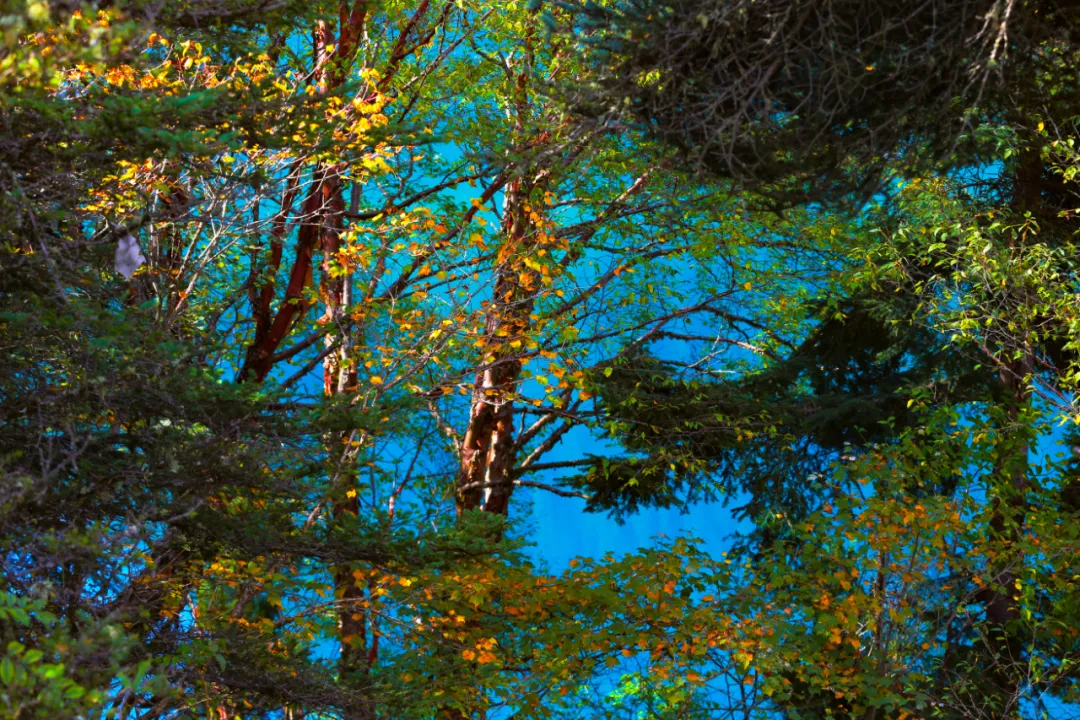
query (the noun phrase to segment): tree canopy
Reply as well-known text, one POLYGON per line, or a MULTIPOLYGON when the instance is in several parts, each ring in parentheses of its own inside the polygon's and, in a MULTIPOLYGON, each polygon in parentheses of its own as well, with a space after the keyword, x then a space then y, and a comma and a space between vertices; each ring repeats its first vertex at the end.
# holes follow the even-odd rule
POLYGON ((16 0, 0 12, 0 714, 14 718, 856 718, 867 720, 1072 717, 1080 700, 1078 352, 1076 209, 1076 10, 1070 2, 632 0, 594 3, 466 0, 113 0, 94 3, 16 0), (647 527, 656 507, 710 514, 738 529, 722 549, 683 535, 552 568, 531 530, 530 502, 543 492, 567 501, 560 530, 572 534, 586 511, 647 527))

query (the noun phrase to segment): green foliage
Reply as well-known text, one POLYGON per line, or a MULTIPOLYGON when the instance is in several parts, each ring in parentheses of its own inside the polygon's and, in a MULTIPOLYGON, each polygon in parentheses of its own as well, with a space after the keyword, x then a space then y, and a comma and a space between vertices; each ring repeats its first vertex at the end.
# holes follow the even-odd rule
MULTIPOLYGON (((618 421, 611 426, 631 455, 624 459, 601 459, 580 482, 591 491, 591 507, 626 514, 648 504, 662 505, 715 498, 719 490, 732 499, 748 499, 735 516, 753 520, 779 513, 799 518, 813 506, 816 489, 791 484, 792 477, 821 477, 837 459, 892 440, 915 422, 920 407, 963 405, 988 398, 993 393, 994 375, 988 368, 973 367, 966 357, 928 330, 904 317, 904 308, 886 302, 880 293, 866 293, 856 298, 838 298, 810 303, 807 312, 818 319, 807 337, 785 357, 762 370, 724 381, 680 379, 674 368, 647 356, 629 360, 597 380, 609 415, 618 421)), ((949 495, 951 483, 939 490, 949 495)))
POLYGON ((6 714, 10 717, 52 718, 57 717, 81 717, 100 710, 106 696, 100 691, 106 681, 136 669, 124 661, 130 650, 123 628, 101 622, 89 615, 78 617, 78 626, 72 627, 47 610, 47 597, 29 598, 6 593, 0 595, 0 634, 6 650, 0 661, 0 693, 6 714), (67 668, 96 666, 93 672, 70 672, 67 668))
POLYGON ((1075 63, 1072 9, 1043 3, 679 2, 571 5, 525 2, 232 2, 19 3, 0 17, 0 264, 0 704, 10 717, 687 718, 1011 718, 1038 713, 1041 698, 1077 699, 1078 452, 1059 424, 1077 414, 1075 63), (748 529, 717 557, 686 537, 588 560, 554 574, 530 558, 519 496, 527 488, 569 495, 629 523, 650 510, 722 501, 748 529), (140 247, 144 264, 122 281, 113 257, 121 241, 140 247), (609 447, 546 462, 571 437, 609 447))

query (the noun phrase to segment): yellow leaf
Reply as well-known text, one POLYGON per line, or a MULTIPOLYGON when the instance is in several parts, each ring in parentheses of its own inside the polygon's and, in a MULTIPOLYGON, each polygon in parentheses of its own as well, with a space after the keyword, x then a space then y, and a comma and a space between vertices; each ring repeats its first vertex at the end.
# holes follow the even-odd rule
POLYGON ((370 379, 371 384, 376 385, 381 385, 383 382, 383 378, 374 374, 370 379))
POLYGON ((49 16, 49 8, 47 3, 43 2, 33 2, 26 9, 27 15, 36 22, 44 22, 48 20, 49 16))

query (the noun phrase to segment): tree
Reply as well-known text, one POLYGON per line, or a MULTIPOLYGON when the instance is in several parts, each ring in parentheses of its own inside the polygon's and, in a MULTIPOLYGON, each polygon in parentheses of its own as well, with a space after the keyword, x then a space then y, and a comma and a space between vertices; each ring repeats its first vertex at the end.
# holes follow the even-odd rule
MULTIPOLYGON (((971 100, 952 65, 893 90, 861 73, 851 89, 725 125, 740 161, 704 152, 714 177, 689 172, 653 117, 652 134, 567 111, 567 89, 594 70, 567 35, 574 14, 525 2, 361 2, 120 4, 94 9, 32 2, 13 16, 2 72, 5 272, 0 285, 6 364, 0 376, 5 594, 0 599, 0 691, 10 713, 139 716, 519 717, 772 715, 898 717, 932 708, 943 716, 1016 715, 1043 690, 1070 697, 1074 659, 1071 514, 1076 468, 1031 459, 1072 383, 1071 154, 1059 122, 987 110, 1031 77, 1020 97, 1068 115, 1068 12, 1001 27, 1016 41, 966 115, 931 105, 944 86, 971 100), (522 487, 569 495, 618 514, 742 493, 757 529, 726 557, 711 558, 685 539, 548 573, 521 552, 522 487), (1000 173, 948 171, 947 136, 974 126, 954 160, 998 159, 1000 173), (791 204, 792 199, 841 196, 874 178, 874 207, 791 204), (570 438, 617 440, 623 452, 553 455, 570 438), (900 123, 894 113, 918 101, 929 106, 900 123), (1039 63, 1012 62, 1037 44, 1039 63), (758 211, 779 197, 783 215, 758 211)), ((935 7, 957 22, 913 54, 901 46, 929 26, 919 11, 880 38, 874 67, 907 74, 908 60, 993 56, 993 47, 957 49, 984 6, 935 7)), ((817 22, 813 3, 767 18, 751 3, 738 33, 718 37, 759 48, 762 17, 784 32, 786 57, 819 58, 812 39, 858 40, 817 22)), ((622 83, 690 98, 707 86, 602 70, 597 92, 622 83)), ((790 72, 765 95, 792 102, 817 75, 790 72)), ((708 14, 689 26, 715 32, 719 20, 708 14)), ((866 19, 892 27, 893 11, 866 19)))
MULTIPOLYGON (((1038 441, 1032 425, 1042 407, 1073 415, 1073 354, 1071 297, 1073 212, 1072 162, 1075 104, 1064 90, 1074 83, 1070 61, 1076 52, 1069 6, 1014 3, 826 6, 813 3, 786 5, 699 3, 641 3, 610 10, 591 4, 581 9, 587 43, 597 49, 598 81, 586 102, 598 102, 606 117, 628 117, 670 142, 713 174, 732 177, 776 195, 781 203, 817 198, 840 199, 866 187, 898 201, 899 216, 880 224, 881 238, 856 248, 870 263, 856 284, 863 297, 883 292, 910 298, 887 303, 930 332, 918 345, 949 343, 962 376, 982 370, 976 414, 996 425, 1000 440, 987 492, 991 500, 985 531, 992 540, 991 589, 978 593, 985 615, 982 664, 989 679, 987 713, 1015 716, 1025 682, 1017 662, 1031 657, 1020 632, 1021 603, 1014 589, 1027 555, 1018 545, 1029 528, 1036 489, 1030 457, 1038 441), (996 369, 997 378, 987 378, 984 366, 996 369)), ((962 400, 931 393, 933 403, 962 400)), ((934 366, 931 389, 943 380, 934 366)), ((715 468, 720 453, 705 449, 715 468)), ((850 339, 842 350, 858 357, 850 339)), ((908 422, 896 411, 893 425, 908 422)), ((685 402, 683 391, 669 407, 685 402)), ((663 453, 674 443, 659 442, 663 453)))
MULTIPOLYGON (((540 76, 573 72, 570 46, 537 47, 540 18, 522 5, 495 18, 488 8, 419 2, 319 7, 250 17, 247 6, 184 5, 157 16, 149 4, 77 10, 33 4, 15 19, 5 97, 12 164, 5 195, 10 273, 2 280, 11 358, 4 376, 6 543, 11 549, 5 580, 13 589, 6 615, 12 708, 48 715, 57 705, 35 701, 31 667, 43 662, 62 703, 124 714, 319 712, 368 717, 377 712, 478 712, 510 688, 473 677, 459 637, 431 632, 466 589, 470 598, 502 597, 495 580, 518 573, 524 588, 543 585, 517 558, 497 574, 482 557, 511 551, 504 523, 510 492, 573 427, 599 428, 584 370, 705 315, 719 332, 743 322, 718 312, 718 303, 737 294, 735 258, 749 246, 752 220, 738 215, 725 257, 707 252, 723 214, 698 212, 709 193, 668 169, 645 145, 630 153, 623 138, 584 130, 537 90, 540 76), (403 669, 434 642, 431 671, 456 681, 439 696, 401 697, 403 669), (658 284, 692 257, 699 276, 658 284), (124 283, 110 271, 121 246, 124 283), (333 640, 334 663, 323 662, 320 647, 333 640), (323 380, 313 389, 306 378, 321 363, 323 380), (298 41, 313 31, 311 57, 298 41), (473 113, 454 112, 469 96, 473 113)), ((500 602, 469 605, 468 634, 487 628, 483 615, 503 612, 500 602)), ((497 633, 530 651, 527 635, 511 624, 497 633)), ((552 654, 532 678, 541 684, 562 666, 552 654)))
MULTIPOLYGON (((186 190, 177 176, 194 183, 228 164, 226 153, 236 142, 230 126, 275 105, 250 64, 237 63, 231 83, 187 84, 208 71, 200 43, 190 40, 160 61, 161 35, 189 18, 254 24, 242 7, 174 6, 158 26, 141 24, 137 7, 73 11, 32 4, 11 19, 3 76, 5 162, 2 287, 5 369, 2 377, 4 602, 0 620, 6 653, 0 664, 4 703, 11 716, 164 715, 198 707, 221 716, 243 706, 258 713, 285 706, 353 712, 366 705, 353 688, 339 686, 303 641, 309 630, 280 616, 289 601, 284 587, 300 593, 313 563, 362 558, 378 568, 408 557, 423 565, 470 552, 465 548, 417 550, 424 537, 367 532, 353 534, 295 521, 326 488, 310 467, 311 437, 334 425, 334 418, 285 405, 273 391, 229 383, 212 360, 223 349, 213 330, 230 311, 216 290, 193 295, 193 279, 208 273, 230 246, 211 226, 211 242, 195 257, 181 245, 186 190), (127 284, 110 269, 116 244, 145 228, 147 265, 127 284)), ((233 179, 232 192, 243 193, 247 179, 233 179)), ((258 20, 285 22, 276 12, 258 20)))
POLYGON ((901 165, 916 173, 932 171, 940 164, 963 164, 988 159, 987 147, 979 143, 977 130, 986 119, 1014 121, 1014 108, 1061 107, 1064 99, 1043 82, 1048 73, 1061 78, 1059 58, 1073 47, 1074 8, 1070 4, 987 0, 983 2, 879 3, 874 1, 785 3, 643 0, 610 6, 594 3, 576 4, 584 46, 593 53, 596 77, 576 101, 602 118, 626 118, 681 150, 696 167, 766 189, 782 203, 817 198, 838 199, 856 189, 863 197, 879 188, 883 171, 901 165))

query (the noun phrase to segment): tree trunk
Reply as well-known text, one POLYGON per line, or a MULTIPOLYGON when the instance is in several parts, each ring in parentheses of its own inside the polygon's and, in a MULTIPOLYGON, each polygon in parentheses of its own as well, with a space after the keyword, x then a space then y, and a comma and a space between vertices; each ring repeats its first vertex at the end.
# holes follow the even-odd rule
MULTIPOLYGON (((347 335, 352 332, 346 326, 351 300, 351 271, 343 272, 338 262, 345 211, 342 174, 344 168, 339 164, 323 167, 319 190, 319 249, 321 253, 320 296, 325 308, 319 324, 339 327, 337 332, 327 332, 324 341, 329 352, 323 362, 323 391, 327 398, 352 395, 357 390, 357 366, 351 358, 347 335)), ((338 605, 339 678, 344 680, 367 672, 375 659, 376 637, 369 638, 369 610, 365 583, 350 563, 344 563, 332 569, 335 594, 338 605)), ((358 2, 350 9, 347 2, 341 5, 338 34, 340 41, 332 58, 329 49, 335 45, 335 35, 328 22, 320 21, 315 30, 316 79, 323 92, 339 89, 344 82, 365 17, 364 2, 358 2)), ((356 473, 352 463, 355 453, 349 444, 356 440, 353 433, 337 432, 327 438, 327 449, 330 460, 332 517, 337 522, 357 517, 360 510, 356 473)))
MULTIPOLYGON (((1031 440, 1028 432, 1026 412, 1030 405, 1031 393, 1029 385, 1034 368, 1034 360, 1030 349, 1006 346, 1003 350, 1009 358, 999 366, 999 381, 1004 407, 996 465, 997 486, 992 499, 994 513, 989 526, 995 553, 990 584, 985 594, 986 645, 989 653, 989 676, 995 691, 993 717, 1018 718, 1023 666, 1022 659, 1023 641, 1019 633, 1020 608, 1016 584, 1025 559, 1015 547, 1026 523, 1026 492, 1028 488, 1028 458, 1031 440)), ((1038 151, 1028 150, 1022 153, 1015 172, 1013 207, 1018 215, 1027 212, 1037 217, 1042 212, 1041 180, 1043 163, 1038 151)))
POLYGON ((528 337, 530 320, 540 280, 521 260, 531 251, 536 230, 528 209, 529 183, 519 178, 508 183, 505 189, 503 223, 504 246, 500 254, 493 297, 486 316, 483 340, 491 360, 476 373, 468 425, 463 437, 458 483, 457 508, 459 513, 474 509, 506 515, 513 486, 513 472, 516 456, 514 429, 515 412, 514 405, 522 367, 521 357, 528 337))
POLYGON ((1026 357, 1005 366, 999 373, 1002 389, 1005 394, 1005 417, 1001 429, 1003 437, 998 446, 997 477, 998 487, 992 500, 994 511, 990 524, 991 538, 997 555, 985 601, 986 641, 989 652, 990 676, 996 694, 994 717, 1010 718, 1019 716, 1023 642, 1016 626, 1021 617, 1016 583, 1024 560, 1015 546, 1025 524, 1026 491, 1028 486, 1028 457, 1030 441, 1025 426, 1025 412, 1030 399, 1026 381, 1031 371, 1030 358, 1026 357))
MULTIPOLYGON (((506 515, 513 486, 513 472, 516 456, 514 433, 514 405, 533 307, 541 284, 539 276, 523 262, 533 251, 537 238, 536 215, 530 204, 535 185, 546 173, 535 175, 526 163, 505 187, 502 222, 503 245, 499 253, 493 296, 486 316, 483 348, 491 362, 484 363, 476 374, 468 425, 463 436, 457 491, 457 513, 475 509, 506 515)), ((514 133, 520 141, 525 138, 530 109, 528 92, 533 63, 533 21, 525 29, 521 66, 517 69, 514 93, 514 133)))

